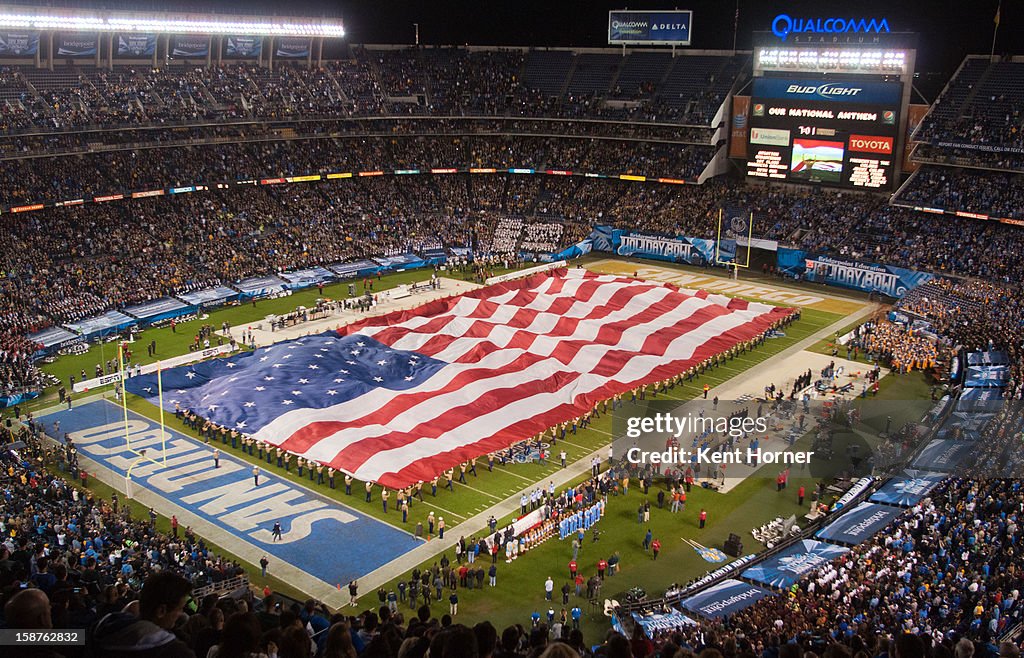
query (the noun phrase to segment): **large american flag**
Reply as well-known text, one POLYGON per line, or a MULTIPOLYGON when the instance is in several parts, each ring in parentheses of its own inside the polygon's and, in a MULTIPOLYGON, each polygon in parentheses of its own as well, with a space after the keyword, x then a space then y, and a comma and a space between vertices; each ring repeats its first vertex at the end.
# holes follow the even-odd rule
MULTIPOLYGON (((192 409, 205 418, 301 456, 387 487, 401 487, 428 480, 459 463, 508 446, 592 409, 598 402, 643 384, 663 380, 762 332, 793 310, 674 288, 669 285, 575 269, 531 276, 355 323, 340 330, 284 342, 249 353, 164 371, 164 405, 192 409)), ((129 379, 128 390, 156 401, 155 374, 129 379)))

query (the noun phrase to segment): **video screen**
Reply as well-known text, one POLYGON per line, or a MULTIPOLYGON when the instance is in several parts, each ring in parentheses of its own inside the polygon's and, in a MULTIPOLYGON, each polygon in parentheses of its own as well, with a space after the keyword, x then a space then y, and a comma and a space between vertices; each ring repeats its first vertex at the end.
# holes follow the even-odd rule
POLYGON ((883 189, 892 186, 897 130, 902 87, 899 82, 798 80, 786 78, 760 78, 754 82, 751 109, 747 169, 747 176, 788 182, 868 189, 883 189))

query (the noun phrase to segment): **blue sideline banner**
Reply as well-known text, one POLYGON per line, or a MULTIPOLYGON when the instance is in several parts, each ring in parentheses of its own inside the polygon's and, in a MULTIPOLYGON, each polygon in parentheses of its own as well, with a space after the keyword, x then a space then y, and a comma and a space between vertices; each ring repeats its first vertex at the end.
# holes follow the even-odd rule
POLYGON ((36 31, 7 31, 5 32, 0 32, 0 57, 33 57, 38 53, 40 32, 36 31))
POLYGON ((951 472, 971 453, 976 449, 976 444, 971 441, 961 441, 937 439, 929 443, 912 462, 911 466, 916 469, 940 472, 951 472))
POLYGON ((785 274, 810 281, 868 292, 873 292, 896 298, 901 297, 914 288, 934 278, 934 274, 892 266, 859 262, 819 255, 809 255, 804 251, 779 247, 777 254, 777 266, 785 274))
POLYGON ((970 388, 980 387, 981 388, 1002 388, 1006 387, 1010 376, 1009 366, 1005 365, 998 365, 976 366, 972 365, 967 367, 964 386, 970 388))
POLYGON ((123 57, 151 57, 155 54, 157 38, 155 34, 118 34, 117 55, 123 57))
POLYGON ((609 11, 608 43, 615 45, 691 45, 692 10, 677 10, 675 11, 609 11))
POLYGON ((356 261, 331 265, 328 267, 339 279, 361 277, 373 275, 382 269, 379 265, 370 259, 364 259, 356 261))
POLYGON ((281 58, 306 58, 310 56, 311 50, 311 40, 308 38, 286 37, 279 37, 275 42, 275 56, 281 58))
POLYGON ((975 388, 966 388, 957 401, 956 406, 956 411, 977 412, 997 412, 1003 405, 1003 393, 1002 389, 994 388, 975 388))
POLYGON ((40 346, 45 350, 59 350, 74 344, 85 342, 82 337, 59 326, 53 326, 30 335, 26 338, 40 346))
POLYGON ((240 297, 244 299, 249 299, 255 297, 263 297, 279 293, 286 290, 286 282, 276 276, 269 275, 263 276, 250 277, 237 282, 233 286, 240 291, 240 297))
POLYGON ((117 311, 109 311, 101 315, 83 319, 77 321, 63 324, 65 328, 80 335, 88 341, 95 338, 117 333, 138 323, 135 319, 117 311))
POLYGON ((262 53, 263 36, 228 36, 225 41, 225 49, 224 56, 230 58, 239 58, 256 59, 260 57, 262 53))
POLYGON ((165 297, 122 309, 124 313, 137 318, 140 322, 150 324, 172 318, 195 313, 197 309, 171 297, 165 297))
POLYGON ((426 262, 421 258, 412 252, 392 256, 380 257, 373 257, 372 260, 379 264, 382 268, 400 271, 407 269, 413 269, 426 266, 426 262))
POLYGON ((759 600, 772 595, 769 590, 734 579, 727 579, 695 595, 682 600, 679 605, 686 610, 707 618, 719 618, 731 615, 753 605, 759 600))
POLYGON ((56 38, 56 55, 59 57, 94 57, 97 53, 98 37, 98 33, 59 33, 56 38))
POLYGON ((1009 365, 1011 361, 1007 353, 1003 351, 987 351, 985 352, 973 352, 967 355, 967 365, 1009 365))
POLYGON ((431 249, 423 250, 420 254, 421 257, 428 266, 443 265, 447 260, 447 252, 442 248, 435 249, 431 249))
POLYGON ((822 566, 836 558, 848 553, 850 549, 818 541, 805 539, 798 541, 783 551, 744 571, 741 576, 778 589, 785 589, 808 576, 822 566))
POLYGON ((892 504, 904 507, 912 507, 925 497, 928 493, 944 479, 945 475, 910 469, 906 469, 902 475, 891 479, 869 498, 870 501, 892 504))
POLYGON ((196 306, 203 306, 216 305, 237 299, 239 293, 233 289, 223 286, 217 286, 215 287, 178 295, 178 297, 187 303, 196 306))
POLYGON ((296 290, 313 286, 335 280, 335 273, 317 265, 316 267, 308 268, 291 272, 279 273, 280 278, 284 280, 286 289, 296 290))
POLYGON ((839 542, 850 545, 857 545, 869 539, 895 519, 902 510, 888 506, 865 502, 842 514, 839 518, 817 532, 814 536, 823 540, 839 542))
POLYGON ((648 637, 654 637, 657 632, 676 630, 685 626, 696 626, 696 621, 678 611, 673 609, 670 613, 653 613, 642 615, 635 613, 631 613, 634 622, 640 626, 648 637))

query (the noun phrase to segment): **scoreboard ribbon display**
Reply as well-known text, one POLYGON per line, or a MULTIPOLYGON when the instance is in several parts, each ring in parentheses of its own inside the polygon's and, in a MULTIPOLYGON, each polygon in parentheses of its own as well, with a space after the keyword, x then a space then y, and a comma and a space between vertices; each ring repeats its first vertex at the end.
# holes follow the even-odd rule
POLYGON ((804 80, 784 78, 758 78, 754 83, 751 101, 747 169, 747 176, 781 181, 869 189, 881 189, 891 186, 902 88, 898 82, 804 80))

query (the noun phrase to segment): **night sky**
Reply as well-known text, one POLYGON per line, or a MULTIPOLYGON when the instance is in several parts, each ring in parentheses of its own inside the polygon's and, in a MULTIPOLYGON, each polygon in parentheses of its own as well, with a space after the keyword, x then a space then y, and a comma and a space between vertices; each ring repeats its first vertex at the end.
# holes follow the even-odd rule
MULTIPOLYGON (((607 11, 611 9, 689 9, 694 11, 692 48, 732 49, 736 0, 696 0, 672 2, 649 0, 634 5, 603 0, 288 0, 191 0, 160 2, 153 0, 57 0, 51 4, 137 8, 147 4, 156 9, 237 13, 279 13, 341 17, 347 27, 349 43, 413 43, 415 23, 419 23, 421 45, 490 45, 607 47, 607 11)), ((759 0, 740 0, 738 48, 750 49, 752 31, 768 30, 775 14, 786 13, 794 17, 822 18, 885 17, 892 30, 919 33, 918 71, 952 72, 967 53, 989 53, 997 0, 902 0, 862 0, 858 2, 830 0, 796 0, 776 3, 759 0)), ((996 53, 1021 52, 1019 35, 1024 25, 1024 1, 1004 0, 996 53)))

